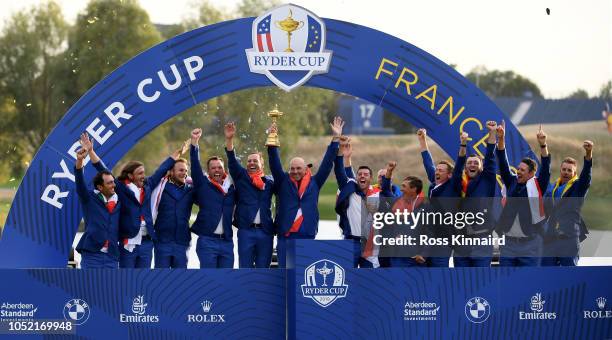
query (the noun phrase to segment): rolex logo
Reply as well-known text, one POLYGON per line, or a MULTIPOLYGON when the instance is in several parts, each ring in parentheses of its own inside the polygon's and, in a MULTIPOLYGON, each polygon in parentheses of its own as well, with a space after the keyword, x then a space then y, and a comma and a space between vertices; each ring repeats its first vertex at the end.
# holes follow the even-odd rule
POLYGON ((600 297, 596 299, 597 305, 599 308, 599 309, 603 310, 605 307, 606 303, 606 299, 604 297, 600 297))
POLYGON ((212 302, 208 300, 206 300, 201 303, 202 307, 204 313, 206 313, 210 312, 212 306, 212 302))

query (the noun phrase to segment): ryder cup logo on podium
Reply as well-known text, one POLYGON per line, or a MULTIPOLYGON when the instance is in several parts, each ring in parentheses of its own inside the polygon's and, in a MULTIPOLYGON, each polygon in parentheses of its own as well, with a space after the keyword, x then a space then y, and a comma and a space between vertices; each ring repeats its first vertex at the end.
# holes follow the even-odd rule
POLYGON ((307 298, 311 298, 319 305, 326 308, 339 298, 346 297, 348 287, 345 283, 345 272, 343 268, 335 262, 325 259, 316 262, 307 267, 305 271, 305 283, 301 285, 303 296, 307 298))
POLYGON ((253 48, 245 50, 251 72, 265 75, 276 85, 286 91, 290 91, 295 88, 300 86, 316 74, 328 73, 332 52, 325 49, 326 37, 325 22, 313 13, 301 7, 291 4, 286 4, 273 9, 256 18, 252 26, 252 36, 253 48))

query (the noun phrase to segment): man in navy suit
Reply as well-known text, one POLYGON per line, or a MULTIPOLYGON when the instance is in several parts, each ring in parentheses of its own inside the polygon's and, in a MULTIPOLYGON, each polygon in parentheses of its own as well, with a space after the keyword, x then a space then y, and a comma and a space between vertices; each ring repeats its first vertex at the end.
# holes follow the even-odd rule
MULTIPOLYGON (((161 164, 152 176, 145 178, 145 168, 143 163, 136 161, 130 161, 122 168, 120 176, 115 181, 118 196, 121 203, 121 209, 119 229, 119 238, 121 243, 120 252, 120 268, 151 268, 153 245, 156 238, 151 209, 151 193, 165 175, 173 166, 175 161, 179 156, 180 150, 177 150, 161 164)), ((89 151, 89 155, 94 167, 99 171, 110 171, 94 151, 92 142, 86 135, 82 143, 89 151)))
POLYGON ((271 205, 274 188, 274 181, 271 176, 265 176, 263 171, 264 167, 263 159, 260 153, 252 153, 247 156, 247 167, 245 168, 241 165, 236 157, 233 141, 236 130, 235 123, 231 122, 226 124, 224 129, 229 172, 236 188, 236 209, 234 215, 234 223, 238 230, 238 251, 240 268, 269 268, 271 263, 273 247, 274 227, 271 211, 271 205))
POLYGON ((223 162, 219 157, 213 156, 206 161, 208 173, 204 174, 200 163, 199 140, 202 135, 202 129, 194 129, 191 134, 191 145, 190 152, 193 183, 196 191, 196 201, 200 209, 195 222, 192 226, 192 231, 198 235, 196 250, 200 263, 200 268, 232 268, 234 263, 232 222, 235 204, 235 188, 230 177, 225 171, 223 162))
MULTIPOLYGON (((418 129, 417 135, 420 146, 423 163, 428 178, 430 182, 429 191, 429 196, 431 204, 430 208, 443 212, 448 211, 454 211, 456 207, 450 198, 459 198, 461 195, 461 175, 463 171, 466 159, 466 146, 467 136, 464 132, 461 137, 461 144, 459 154, 454 167, 449 161, 445 160, 439 161, 435 166, 428 148, 425 129, 418 129)), ((430 267, 449 267, 449 261, 452 250, 451 245, 447 246, 436 246, 428 250, 427 265, 430 267)), ((453 233, 452 226, 434 225, 430 225, 430 233, 432 237, 446 239, 450 241, 453 233)))
MULTIPOLYGON (((496 173, 495 152, 497 123, 489 120, 486 124, 488 135, 484 161, 476 154, 467 157, 464 174, 462 178, 461 195, 464 199, 461 204, 462 211, 485 214, 484 223, 479 225, 475 223, 455 232, 467 238, 479 238, 488 237, 494 228, 493 217, 491 213, 496 192, 496 173)), ((493 245, 463 245, 455 247, 454 262, 454 267, 490 267, 493 251, 493 245)), ((467 140, 462 141, 462 147, 466 147, 467 140)))
POLYGON ((537 134, 537 139, 540 146, 542 165, 538 173, 538 167, 536 162, 529 158, 522 159, 516 170, 516 175, 511 173, 506 154, 505 145, 505 122, 497 127, 498 140, 497 149, 497 158, 502 179, 505 186, 507 199, 496 227, 498 235, 505 235, 505 244, 500 247, 500 266, 539 266, 541 262, 542 250, 542 237, 543 229, 546 218, 543 196, 548 185, 550 177, 550 157, 546 143, 547 137, 541 127, 537 134))
MULTIPOLYGON (((332 169, 335 158, 339 148, 339 141, 344 123, 340 117, 336 117, 331 125, 333 135, 332 140, 326 151, 317 173, 312 175, 310 169, 302 158, 296 157, 290 161, 290 172, 283 171, 278 145, 267 145, 270 166, 277 190, 278 204, 276 211, 275 223, 278 235, 277 244, 279 267, 286 268, 286 245, 287 239, 314 239, 317 233, 319 220, 318 201, 320 191, 329 175, 332 169)), ((269 129, 269 133, 277 133, 277 128, 274 123, 269 129)))
POLYGON ((544 243, 545 256, 542 260, 542 266, 576 266, 579 258, 580 242, 584 240, 588 231, 581 216, 580 211, 591 183, 592 169, 592 159, 593 141, 585 140, 582 146, 585 150, 584 163, 581 173, 577 176, 577 161, 571 157, 567 157, 562 161, 560 169, 560 177, 554 182, 549 185, 545 196, 549 199, 545 201, 553 206, 548 208, 549 218, 547 222, 547 230, 544 243))
POLYGON ((85 269, 98 268, 117 268, 119 259, 118 236, 120 210, 121 206, 115 191, 115 184, 113 174, 107 171, 98 172, 93 179, 94 191, 88 190, 84 180, 83 164, 88 152, 86 148, 82 148, 76 153, 75 177, 76 189, 83 214, 85 230, 76 248, 81 255, 81 268, 85 269))
MULTIPOLYGON (((157 239, 154 245, 155 251, 155 268, 187 268, 187 252, 191 238, 191 233, 189 229, 189 222, 195 195, 193 186, 187 177, 189 165, 186 159, 178 157, 173 167, 154 190, 151 198, 154 227, 157 239)), ((181 152, 187 151, 188 141, 181 152)))
POLYGON ((334 171, 338 185, 339 191, 335 207, 335 211, 340 217, 339 225, 346 240, 352 240, 354 252, 354 267, 369 268, 376 268, 380 266, 376 252, 370 249, 372 233, 371 227, 372 219, 372 213, 378 210, 378 206, 381 189, 371 186, 372 174, 372 169, 363 165, 357 169, 357 178, 354 178, 350 160, 352 148, 348 137, 341 137, 340 148, 334 164, 334 171))

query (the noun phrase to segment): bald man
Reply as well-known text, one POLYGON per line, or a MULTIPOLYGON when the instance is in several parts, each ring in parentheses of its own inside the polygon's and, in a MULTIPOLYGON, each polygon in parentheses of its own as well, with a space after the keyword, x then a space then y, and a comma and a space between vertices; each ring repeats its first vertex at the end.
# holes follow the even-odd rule
MULTIPOLYGON (((278 146, 267 145, 270 167, 277 190, 278 204, 276 210, 275 223, 277 234, 277 248, 279 267, 286 268, 286 239, 314 239, 317 233, 319 220, 318 201, 320 191, 329 175, 332 169, 335 158, 339 148, 339 141, 344 123, 340 117, 336 117, 331 125, 333 137, 316 174, 312 175, 310 169, 306 164, 303 158, 297 157, 291 159, 289 173, 283 170, 278 146)), ((268 132, 277 133, 277 127, 274 123, 268 132)))

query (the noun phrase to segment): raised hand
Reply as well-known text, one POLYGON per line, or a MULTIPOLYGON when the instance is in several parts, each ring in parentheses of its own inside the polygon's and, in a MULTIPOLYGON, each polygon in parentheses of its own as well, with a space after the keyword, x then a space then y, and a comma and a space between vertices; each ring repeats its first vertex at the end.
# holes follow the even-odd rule
POLYGON ((386 173, 385 177, 390 178, 392 177, 392 174, 397 165, 397 162, 395 161, 389 161, 387 165, 386 172, 386 173))
POLYGON ((93 150, 93 144, 88 136, 89 135, 85 132, 80 135, 80 140, 79 140, 81 147, 87 151, 93 150))
POLYGON ((542 126, 540 123, 539 129, 537 133, 537 137, 538 143, 542 146, 546 145, 546 141, 547 137, 546 133, 543 131, 542 126))
POLYGON ((198 128, 194 129, 193 129, 191 133, 191 144, 195 146, 197 146, 202 135, 202 129, 198 128))
POLYGON ((176 161, 187 149, 189 144, 189 140, 188 140, 184 142, 179 149, 175 150, 170 156, 172 158, 176 161))
POLYGON ((469 139, 469 134, 466 132, 462 132, 460 135, 460 141, 461 145, 466 145, 469 139))
POLYGON ((417 136, 419 141, 424 141, 426 137, 427 133, 426 129, 422 128, 417 130, 417 136))
POLYGON ((180 150, 180 155, 184 154, 188 151, 190 142, 190 140, 188 139, 184 141, 180 150))
POLYGON ((497 125, 496 130, 498 139, 503 139, 505 136, 505 120, 502 120, 502 123, 499 125, 497 125))
POLYGON ((345 123, 340 116, 336 116, 333 121, 330 125, 332 132, 332 134, 334 138, 339 138, 342 134, 342 130, 345 123))
POLYGON ((274 133, 278 133, 278 128, 276 124, 277 123, 272 123, 267 131, 268 134, 274 133))
POLYGON ((228 139, 233 139, 234 136, 236 131, 236 126, 234 122, 230 122, 226 124, 225 125, 224 130, 225 138, 228 139))
POLYGON ((591 160, 592 158, 592 153, 594 144, 593 142, 589 140, 585 140, 583 143, 583 147, 585 150, 585 157, 587 160, 591 160))
POLYGON ((77 160, 82 162, 87 156, 88 152, 88 150, 84 148, 80 148, 76 153, 77 160))

